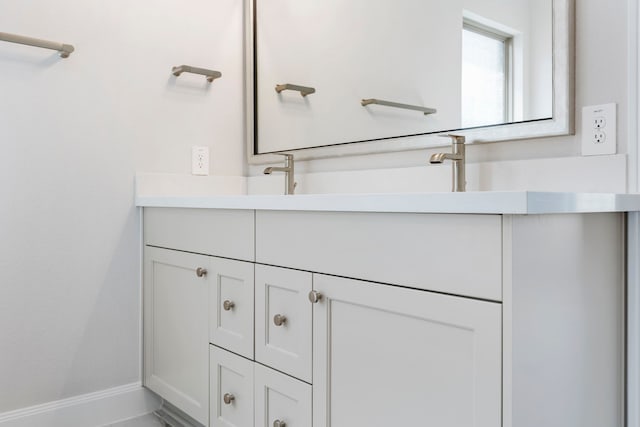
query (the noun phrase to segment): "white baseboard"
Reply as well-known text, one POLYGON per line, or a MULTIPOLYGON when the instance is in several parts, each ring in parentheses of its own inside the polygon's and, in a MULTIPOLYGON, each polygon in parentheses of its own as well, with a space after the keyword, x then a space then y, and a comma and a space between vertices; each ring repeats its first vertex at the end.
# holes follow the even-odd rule
POLYGON ((142 387, 141 383, 137 382, 101 391, 25 408, 0 414, 0 427, 92 427, 107 426, 119 421, 135 417, 157 410, 161 405, 160 400, 153 394, 142 387))

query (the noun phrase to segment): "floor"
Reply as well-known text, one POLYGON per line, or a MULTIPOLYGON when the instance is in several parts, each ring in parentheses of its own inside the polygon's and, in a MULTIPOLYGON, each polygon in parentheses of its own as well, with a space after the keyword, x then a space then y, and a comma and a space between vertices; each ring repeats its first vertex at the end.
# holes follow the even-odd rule
POLYGON ((105 427, 165 427, 153 414, 146 414, 148 415, 127 420, 114 424, 105 427))

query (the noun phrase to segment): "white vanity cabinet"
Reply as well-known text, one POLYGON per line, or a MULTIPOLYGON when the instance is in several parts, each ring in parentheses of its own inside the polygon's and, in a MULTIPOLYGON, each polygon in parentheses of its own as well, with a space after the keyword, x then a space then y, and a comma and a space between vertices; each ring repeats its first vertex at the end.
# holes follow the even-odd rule
POLYGON ((441 427, 594 427, 623 425, 624 374, 624 347, 625 221, 622 213, 476 214, 293 210, 145 208, 145 385, 205 425, 244 427, 334 427, 408 425, 437 425, 441 427), (198 267, 208 270, 198 278, 198 267))

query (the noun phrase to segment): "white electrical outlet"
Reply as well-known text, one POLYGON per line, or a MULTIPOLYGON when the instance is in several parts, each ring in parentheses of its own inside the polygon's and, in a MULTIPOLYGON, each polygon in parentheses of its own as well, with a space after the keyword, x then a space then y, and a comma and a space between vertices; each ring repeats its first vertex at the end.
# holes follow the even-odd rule
POLYGON ((192 146, 192 175, 209 175, 209 148, 204 146, 192 146))
POLYGON ((616 128, 617 124, 616 115, 616 103, 584 107, 582 113, 582 155, 599 155, 616 154, 616 128))

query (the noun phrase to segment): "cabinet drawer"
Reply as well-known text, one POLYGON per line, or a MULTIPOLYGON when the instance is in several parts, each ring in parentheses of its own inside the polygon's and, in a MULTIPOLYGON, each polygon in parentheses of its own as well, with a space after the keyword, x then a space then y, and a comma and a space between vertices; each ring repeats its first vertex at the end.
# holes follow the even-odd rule
POLYGON ((312 389, 310 385, 256 363, 254 372, 255 380, 255 427, 269 427, 281 425, 288 427, 310 427, 312 423, 312 389))
POLYGON ((209 297, 209 334, 210 342, 247 358, 253 359, 254 353, 254 264, 246 262, 211 257, 211 262, 209 297))
POLYGON ((308 294, 311 290, 312 282, 311 273, 260 265, 256 265, 255 308, 256 312, 255 333, 255 355, 257 361, 310 383, 311 381, 312 314, 312 306, 308 299, 308 294))
POLYGON ((144 208, 144 228, 145 244, 149 245, 248 261, 254 261, 254 212, 249 210, 195 209, 171 208, 144 208))
POLYGON ((410 214, 398 213, 316 212, 256 211, 256 262, 367 280, 498 301, 502 300, 502 221, 499 215, 410 214))
POLYGON ((253 388, 254 384, 253 373, 253 362, 214 346, 210 346, 210 427, 253 427, 253 388))

